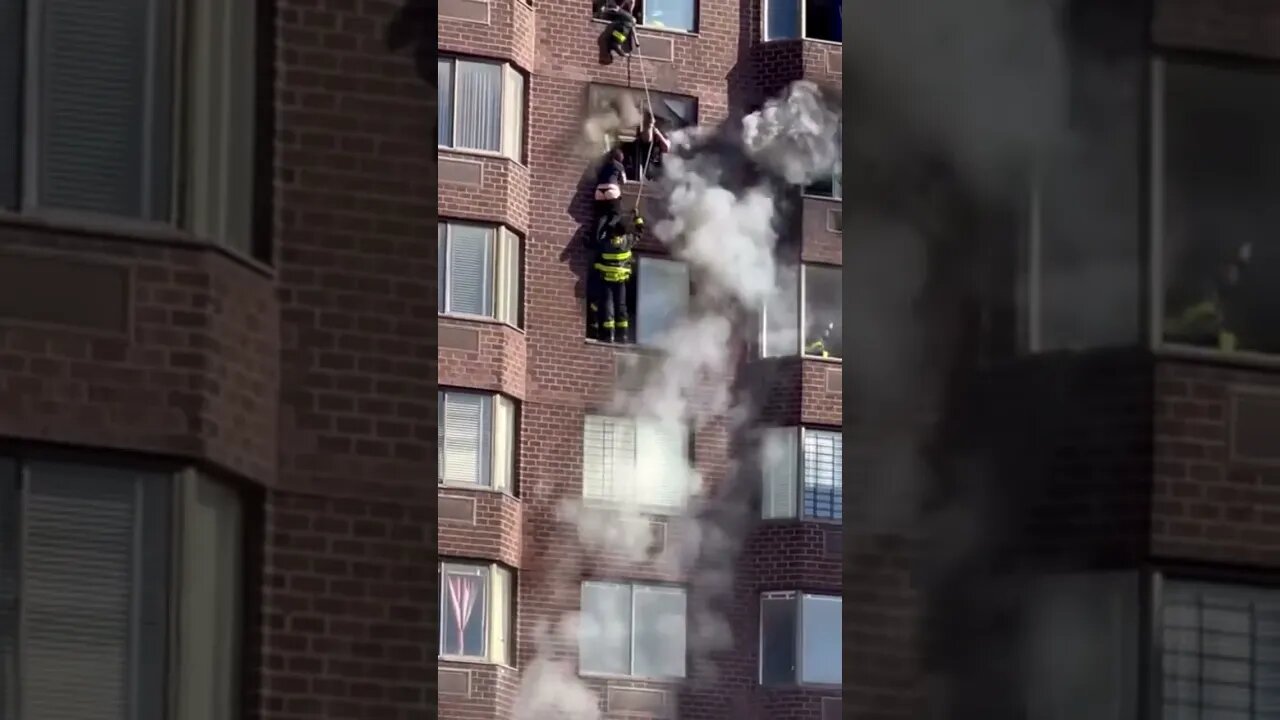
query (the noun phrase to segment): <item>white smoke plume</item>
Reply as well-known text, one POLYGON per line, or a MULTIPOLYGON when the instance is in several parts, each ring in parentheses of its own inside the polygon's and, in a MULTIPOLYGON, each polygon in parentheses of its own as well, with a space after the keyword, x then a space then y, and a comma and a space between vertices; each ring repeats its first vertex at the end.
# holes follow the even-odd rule
MULTIPOLYGON (((749 431, 755 414, 752 399, 734 390, 740 345, 755 334, 755 322, 766 302, 779 294, 779 276, 775 261, 776 227, 782 193, 788 186, 806 185, 830 175, 839 166, 842 120, 837 106, 814 83, 797 82, 757 112, 716 129, 696 128, 674 133, 658 190, 666 215, 654 228, 655 234, 688 268, 697 293, 658 344, 659 357, 638 388, 618 389, 613 409, 674 436, 718 422, 734 439, 749 431)), ((685 674, 694 682, 715 677, 714 654, 733 648, 732 628, 724 610, 732 599, 737 558, 754 520, 754 493, 743 491, 738 467, 731 467, 720 487, 707 487, 686 454, 645 463, 683 485, 684 513, 666 521, 669 535, 664 552, 654 555, 651 517, 642 504, 601 509, 584 504, 579 497, 562 502, 559 521, 575 528, 583 550, 624 562, 637 572, 675 574, 687 582, 687 627, 673 631, 671 641, 683 640, 692 661, 685 674)), ((597 720, 600 716, 599 699, 552 643, 539 643, 536 656, 523 672, 514 720, 597 720)), ((562 648, 578 646, 578 632, 590 633, 592 643, 607 643, 617 628, 602 627, 599 617, 577 620, 576 612, 560 624, 562 648)), ((583 132, 590 136, 617 119, 610 116, 589 121, 583 132)), ((756 463, 755 457, 730 460, 735 466, 756 463)), ((577 568, 559 569, 575 581, 577 568)))

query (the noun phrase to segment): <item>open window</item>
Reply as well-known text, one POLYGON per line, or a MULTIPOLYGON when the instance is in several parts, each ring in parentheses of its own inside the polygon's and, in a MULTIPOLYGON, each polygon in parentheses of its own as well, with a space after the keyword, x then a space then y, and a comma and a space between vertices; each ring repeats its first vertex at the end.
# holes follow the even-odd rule
MULTIPOLYGON (((628 310, 629 327, 615 335, 615 342, 655 346, 687 315, 691 292, 691 281, 686 263, 665 258, 648 256, 636 256, 632 276, 625 284, 625 297, 628 310)), ((600 306, 600 298, 589 298, 586 309, 587 337, 596 339, 593 305, 600 306)), ((599 277, 593 276, 590 284, 598 288, 599 277)))
MULTIPOLYGON (((645 170, 649 179, 655 179, 661 171, 661 156, 640 133, 640 126, 614 128, 604 134, 601 154, 616 146, 623 149, 627 180, 636 182, 645 170)), ((589 87, 588 115, 601 118, 612 113, 626 117, 640 118, 646 106, 646 94, 643 89, 601 85, 593 85, 589 87)), ((697 119, 697 98, 650 91, 647 102, 651 102, 657 130, 669 138, 675 131, 696 125, 697 119)))
POLYGON ((1280 220, 1280 207, 1274 199, 1280 188, 1280 72, 1268 69, 1166 60, 1158 63, 1152 80, 1155 87, 1155 162, 1153 223, 1160 295, 1159 338, 1164 343, 1225 352, 1280 353, 1280 294, 1273 289, 1280 272, 1280 247, 1272 236, 1280 220))
POLYGON ((765 7, 763 35, 765 40, 795 39, 800 38, 841 43, 842 39, 842 0, 763 0, 765 7))
MULTIPOLYGON (((688 32, 695 32, 697 28, 697 20, 698 0, 635 0, 633 14, 639 26, 658 29, 688 32)), ((607 20, 606 9, 610 3, 600 0, 595 0, 593 4, 594 18, 607 20)))
POLYGON ((812 184, 805 188, 804 194, 809 196, 839 200, 843 199, 841 178, 842 172, 838 165, 831 176, 820 180, 812 184))

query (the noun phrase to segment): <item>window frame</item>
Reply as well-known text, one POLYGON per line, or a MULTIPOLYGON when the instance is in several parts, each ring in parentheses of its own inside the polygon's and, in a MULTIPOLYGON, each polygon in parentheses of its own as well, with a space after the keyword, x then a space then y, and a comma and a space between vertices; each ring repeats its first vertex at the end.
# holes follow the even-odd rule
POLYGON ((524 241, 520 235, 505 225, 447 218, 438 218, 437 242, 442 244, 437 250, 444 253, 445 264, 438 268, 438 317, 480 322, 500 323, 517 330, 522 330, 523 318, 523 297, 524 241), (491 258, 485 280, 489 285, 488 301, 493 309, 491 314, 476 314, 449 310, 452 273, 451 268, 453 230, 455 226, 482 229, 487 232, 491 258), (439 299, 445 300, 440 306, 439 299))
MULTIPOLYGON (((677 35, 694 36, 700 34, 701 8, 702 0, 687 0, 692 6, 693 16, 691 29, 686 29, 649 25, 644 23, 644 14, 647 0, 635 0, 641 12, 636 15, 636 27, 649 31, 669 33, 677 35)), ((593 13, 592 18, 593 22, 604 24, 608 24, 609 21, 593 13)))
POLYGON ((1147 86, 1147 178, 1149 190, 1146 206, 1147 222, 1147 311, 1144 315, 1147 323, 1147 345, 1149 350, 1167 356, 1222 360, 1253 365, 1274 366, 1280 362, 1280 356, 1266 352, 1243 350, 1227 350, 1166 341, 1164 330, 1166 315, 1165 250, 1166 164, 1165 121, 1168 116, 1166 105, 1166 70, 1171 63, 1178 63, 1245 71, 1265 70, 1274 73, 1280 68, 1280 64, 1273 61, 1242 59, 1224 60, 1221 56, 1201 51, 1154 48, 1148 61, 1147 86))
MULTIPOLYGON (((803 359, 842 364, 844 359, 843 354, 838 357, 825 357, 806 353, 806 333, 808 318, 808 291, 809 287, 808 276, 811 268, 820 268, 824 270, 831 270, 842 275, 842 265, 804 261, 788 266, 796 272, 797 301, 796 324, 796 344, 793 348, 769 355, 768 332, 768 306, 762 307, 759 317, 759 325, 757 337, 757 357, 767 359, 773 358, 798 357, 803 359)), ((842 324, 844 308, 840 307, 842 324)))
MULTIPOLYGON (((602 82, 592 82, 588 86, 585 112, 589 114, 615 97, 629 94, 635 96, 637 106, 642 106, 646 100, 643 91, 633 87, 616 85, 602 82)), ((667 98, 688 103, 691 109, 691 117, 688 124, 681 127, 665 131, 669 134, 682 129, 697 126, 700 116, 701 104, 698 97, 654 90, 649 93, 649 102, 656 98, 660 100, 667 98)), ((623 142, 622 137, 631 137, 616 132, 603 135, 601 153, 606 152, 616 144, 623 145, 631 145, 635 143, 635 139, 623 142)), ((629 171, 624 185, 639 185, 639 173, 633 176, 629 171)), ((643 163, 636 170, 643 172, 643 163)))
POLYGON ((437 54, 437 61, 446 61, 451 67, 450 94, 450 123, 451 135, 450 146, 440 145, 437 137, 438 151, 485 157, 506 159, 524 165, 528 144, 527 139, 529 92, 529 75, 509 60, 452 53, 437 54), (493 150, 457 147, 458 121, 457 113, 458 83, 458 64, 461 62, 499 67, 501 74, 499 94, 499 109, 500 121, 498 150, 493 150), (513 75, 519 76, 521 80, 518 104, 509 104, 514 89, 511 85, 513 75), (514 140, 515 148, 507 147, 509 140, 514 140))
MULTIPOLYGON (((622 506, 639 509, 647 515, 670 516, 678 514, 688 508, 691 493, 680 493, 681 504, 667 506, 638 502, 638 470, 643 453, 640 443, 642 425, 649 422, 643 419, 599 412, 588 412, 583 415, 581 437, 582 443, 581 498, 587 506, 610 508, 622 506), (588 433, 589 423, 594 419, 604 420, 616 427, 621 424, 630 432, 633 457, 627 472, 630 488, 626 497, 620 497, 615 493, 609 496, 588 495, 587 461, 588 433)), ((674 434, 679 436, 687 469, 694 466, 694 430, 685 423, 674 434)), ((611 478, 602 478, 612 488, 617 487, 611 478)))
POLYGON ((761 42, 773 42, 793 40, 799 40, 823 43, 840 46, 842 42, 817 38, 811 38, 807 36, 808 28, 807 0, 782 0, 796 3, 798 15, 798 27, 799 33, 798 37, 788 37, 770 38, 769 33, 769 12, 771 3, 780 0, 761 0, 761 42))
POLYGON ((763 687, 804 687, 817 688, 840 687, 840 683, 809 682, 804 680, 804 663, 805 659, 804 646, 803 620, 805 609, 805 600, 811 598, 818 600, 843 600, 842 595, 823 592, 812 592, 800 590, 778 590, 761 592, 757 606, 758 616, 757 669, 756 685, 763 687), (794 603, 795 609, 794 620, 793 649, 795 653, 795 676, 788 681, 779 682, 775 681, 766 682, 764 678, 765 654, 764 602, 784 600, 794 603))
MULTIPOLYGON (((1260 578, 1234 572, 1218 572, 1189 574, 1157 570, 1149 576, 1150 595, 1145 604, 1148 614, 1145 629, 1150 641, 1144 649, 1150 662, 1144 676, 1150 684, 1149 693, 1159 718, 1164 718, 1163 708, 1166 702, 1165 641, 1165 611, 1171 586, 1187 591, 1205 592, 1219 596, 1246 600, 1252 606, 1270 600, 1269 604, 1280 610, 1280 586, 1267 582, 1259 582, 1260 578)), ((1256 628, 1250 630, 1248 637, 1251 648, 1256 645, 1256 628)), ((1255 668, 1250 657, 1250 691, 1254 686, 1255 668)), ((1195 656, 1199 661, 1204 659, 1202 649, 1195 656)))
POLYGON ((579 635, 577 652, 578 656, 577 670, 579 677, 598 678, 621 678, 665 682, 684 680, 689 677, 689 659, 690 655, 687 642, 681 675, 635 675, 636 637, 636 591, 641 589, 677 590, 685 602, 684 617, 686 639, 689 625, 689 592, 686 586, 674 583, 661 582, 605 580, 599 579, 585 579, 580 582, 579 595, 579 612, 585 613, 585 604, 582 599, 588 586, 603 586, 628 589, 630 600, 629 608, 628 657, 629 672, 624 674, 592 671, 583 669, 581 647, 582 639, 579 635))
MULTIPOLYGON (((688 311, 694 292, 692 270, 688 262, 666 255, 636 252, 635 257, 635 268, 628 289, 628 307, 631 325, 631 334, 637 347, 655 348, 660 347, 660 339, 665 336, 661 334, 656 338, 641 340, 641 331, 644 325, 641 321, 641 304, 644 294, 642 287, 645 264, 665 264, 669 266, 678 266, 683 269, 684 274, 688 281, 684 301, 684 311, 688 311)), ((670 325, 665 330, 670 331, 670 325)))
MULTIPOLYGON (((16 154, 14 207, 0 206, 0 216, 13 215, 109 233, 160 239, 184 237, 258 263, 272 263, 270 228, 271 183, 260 181, 269 162, 256 150, 264 137, 272 137, 274 106, 265 103, 273 87, 274 68, 261 62, 272 55, 273 34, 263 29, 271 9, 254 0, 239 14, 249 17, 251 52, 238 53, 225 49, 214 57, 195 57, 192 47, 218 33, 216 28, 200 22, 192 8, 196 0, 152 0, 145 36, 150 48, 143 103, 144 139, 139 151, 143 202, 140 216, 45 205, 40 201, 40 160, 42 71, 41 5, 49 0, 27 0, 21 3, 24 20, 20 30, 18 98, 21 146, 16 154), (247 139, 235 125, 226 96, 213 103, 219 119, 197 118, 196 97, 216 92, 207 85, 207 70, 216 62, 224 74, 242 74, 247 70, 255 79, 239 100, 248 105, 250 132, 247 139), (196 154, 203 152, 217 158, 219 167, 226 168, 238 158, 246 177, 226 177, 222 193, 244 181, 243 195, 219 201, 210 186, 199 189, 196 154), (232 238, 224 232, 210 233, 198 229, 193 208, 206 209, 217 225, 231 223, 231 202, 244 202, 240 210, 247 222, 247 238, 232 238), (164 130, 157 140, 154 124, 163 121, 164 130), (159 106, 158 93, 169 106, 167 112, 159 106), (163 198, 157 203, 157 187, 164 185, 163 198), (212 141, 201 140, 210 133, 218 136, 212 141)), ((243 88, 239 83, 222 87, 243 88)))
POLYGON ((455 558, 440 558, 437 563, 437 577, 439 592, 437 659, 444 662, 512 666, 515 621, 515 572, 500 562, 455 558), (455 574, 480 577, 484 585, 484 611, 481 616, 482 626, 482 644, 485 649, 484 655, 460 655, 443 652, 446 634, 445 614, 448 608, 447 587, 444 581, 446 574, 452 570, 455 574), (492 633, 496 606, 500 608, 504 624, 501 637, 492 633), (501 578, 501 594, 495 592, 496 578, 501 578))
POLYGON ((502 393, 455 386, 440 386, 437 391, 439 436, 438 489, 493 492, 516 496, 517 461, 520 417, 520 406, 518 401, 502 393), (481 445, 486 431, 489 439, 488 447, 479 448, 482 455, 482 468, 488 472, 484 481, 471 482, 446 480, 443 476, 444 465, 445 409, 448 395, 465 395, 478 397, 483 400, 481 423, 481 445), (506 468, 499 468, 498 459, 506 454, 506 468), (505 449, 499 448, 499 440, 505 443, 505 449))
POLYGON ((833 172, 831 177, 825 180, 831 187, 830 194, 815 193, 811 190, 817 183, 811 184, 803 188, 801 194, 803 198, 821 200, 832 202, 842 203, 843 199, 843 193, 842 172, 833 172))
POLYGON ((788 515, 766 515, 769 504, 769 498, 776 483, 783 480, 773 477, 766 462, 761 464, 761 486, 762 498, 759 519, 764 522, 785 523, 818 523, 826 525, 843 525, 843 429, 809 424, 767 427, 762 432, 790 435, 789 446, 795 450, 794 457, 790 460, 791 474, 788 482, 792 483, 789 494, 794 510, 788 515), (840 478, 841 516, 837 518, 808 516, 805 509, 805 437, 810 432, 837 434, 841 439, 841 454, 837 466, 841 469, 840 478))
MULTIPOLYGON (((179 713, 205 695, 187 688, 193 674, 203 683, 210 682, 208 668, 194 669, 186 661, 188 652, 219 654, 216 672, 225 684, 211 692, 225 704, 211 718, 237 718, 242 702, 244 647, 242 635, 249 610, 244 596, 252 568, 245 553, 249 540, 251 497, 236 486, 217 481, 191 467, 177 470, 161 462, 117 462, 90 452, 72 451, 30 454, 0 450, 0 496, 11 490, 14 503, 0 512, 10 511, 11 524, 0 515, 0 531, 9 531, 0 546, 12 553, 0 558, 12 560, 14 597, 8 625, 15 643, 13 665, 0 667, 0 688, 12 682, 11 698, 0 697, 0 711, 15 712, 22 709, 24 637, 27 631, 23 616, 25 546, 28 524, 26 516, 32 468, 88 475, 111 482, 129 482, 136 503, 131 553, 135 571, 128 600, 130 607, 127 693, 136 717, 166 717, 179 713), (225 556, 212 560, 232 563, 230 585, 220 599, 231 603, 226 617, 208 606, 208 598, 187 583, 195 562, 206 560, 209 542, 192 516, 201 509, 196 498, 204 489, 219 497, 210 506, 232 511, 216 515, 224 531, 229 519, 235 545, 225 556), (219 626, 228 645, 192 645, 187 635, 189 624, 207 625, 212 620, 229 621, 232 627, 219 626), (161 585, 149 594, 142 574, 147 563, 153 565, 151 578, 161 585), (163 599, 166 610, 158 612, 146 607, 163 599), (198 595, 201 601, 194 606, 189 601, 198 595), (191 620, 191 613, 199 613, 202 619, 191 620), (168 542, 155 543, 158 534, 168 542), (136 517, 151 518, 139 523, 136 517)), ((209 576, 211 569, 201 566, 199 576, 209 576)))

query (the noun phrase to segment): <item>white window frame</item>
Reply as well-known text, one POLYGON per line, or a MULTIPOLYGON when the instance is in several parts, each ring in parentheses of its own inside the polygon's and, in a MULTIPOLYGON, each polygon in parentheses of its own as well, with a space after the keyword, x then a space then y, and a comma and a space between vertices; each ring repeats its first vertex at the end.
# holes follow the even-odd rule
MULTIPOLYGON (((762 496, 760 519, 766 521, 793 521, 839 525, 843 523, 843 508, 840 518, 817 517, 807 516, 804 506, 805 486, 805 436, 812 432, 838 434, 843 439, 843 429, 803 426, 764 427, 761 448, 776 441, 769 439, 787 437, 787 449, 791 454, 789 476, 782 478, 774 477, 767 463, 761 463, 761 488, 762 496), (769 511, 772 490, 780 481, 790 485, 789 492, 792 508, 789 513, 782 514, 769 511)), ((840 476, 840 490, 843 503, 843 472, 840 476)), ((843 467, 843 442, 841 442, 841 455, 838 463, 843 467)))
POLYGON ((805 682, 804 677, 804 648, 803 617, 805 609, 805 600, 810 599, 820 601, 843 600, 840 595, 794 591, 770 591, 761 594, 758 606, 757 685, 768 687, 802 686, 807 687, 827 687, 838 686, 838 683, 825 683, 805 682), (763 677, 765 660, 764 605, 766 601, 780 601, 789 601, 795 604, 795 622, 793 639, 795 656, 795 676, 788 681, 767 683, 763 677))
POLYGON ((452 137, 449 145, 438 145, 438 150, 452 153, 504 158, 523 163, 525 145, 526 108, 529 95, 529 78, 510 62, 486 58, 453 54, 440 54, 437 59, 447 61, 452 69, 450 110, 452 137), (503 71, 500 94, 500 117, 499 149, 495 150, 464 148, 457 147, 458 124, 457 119, 457 68, 459 62, 498 66, 503 71), (521 84, 515 83, 514 76, 520 76, 521 84), (520 92, 519 98, 514 94, 520 92))
POLYGON ((799 37, 771 38, 768 21, 769 15, 769 4, 775 0, 761 0, 761 42, 768 42, 792 40, 802 40, 839 45, 843 44, 835 41, 807 37, 808 28, 806 6, 805 0, 782 0, 796 3, 798 16, 799 37))
POLYGON ((24 627, 22 616, 24 546, 29 528, 24 516, 28 501, 32 468, 91 474, 119 482, 132 482, 139 515, 162 518, 137 524, 134 534, 134 564, 142 564, 146 554, 159 553, 163 574, 163 595, 172 612, 148 617, 141 575, 135 578, 130 600, 133 618, 129 641, 131 667, 158 662, 165 668, 158 688, 139 678, 130 678, 127 701, 138 716, 187 716, 193 707, 210 720, 231 720, 239 716, 242 645, 240 641, 244 607, 241 589, 246 577, 243 556, 245 501, 238 491, 190 469, 172 475, 129 470, 105 464, 70 464, 33 458, 0 456, 0 484, 11 483, 16 502, 0 512, 12 512, 10 543, 12 566, 16 604, 12 621, 15 667, 0 666, 0 690, 11 682, 15 692, 9 697, 0 696, 0 710, 15 718, 22 708, 24 627), (163 648, 153 648, 161 657, 145 659, 140 641, 148 624, 159 624, 163 648), (157 544, 149 533, 165 532, 170 542, 157 544))
POLYGON ((445 386, 438 389, 438 421, 440 433, 438 466, 442 471, 445 466, 444 452, 445 414, 447 399, 450 395, 463 395, 479 397, 484 400, 481 422, 481 444, 487 429, 489 445, 480 449, 483 459, 481 472, 487 475, 476 482, 448 481, 438 471, 438 486, 444 488, 499 492, 509 494, 513 493, 518 432, 517 402, 501 393, 445 386))
MULTIPOLYGON (((640 445, 641 431, 647 422, 657 426, 656 422, 641 419, 596 413, 586 413, 583 420, 581 438, 583 444, 582 459, 582 495, 586 503, 603 507, 627 506, 641 508, 651 514, 659 515, 676 513, 688 506, 689 492, 680 493, 680 503, 672 505, 638 504, 638 479, 641 457, 647 454, 640 445), (603 478, 615 492, 611 495, 597 495, 589 494, 586 457, 589 438, 588 431, 593 420, 603 421, 613 426, 613 432, 626 432, 630 434, 630 442, 634 455, 630 463, 623 468, 614 468, 615 477, 603 478), (620 484, 627 484, 627 494, 621 497, 616 491, 620 484), (623 474, 622 483, 617 482, 619 473, 623 474)), ((682 454, 687 467, 692 461, 691 452, 692 446, 687 425, 678 427, 682 454)), ((684 477, 686 490, 692 477, 684 477)), ((679 469, 687 474, 688 468, 679 469)))
POLYGON ((437 312, 440 316, 471 320, 493 320, 517 329, 521 328, 522 314, 522 242, 520 237, 505 226, 463 221, 457 221, 441 218, 438 222, 437 242, 443 244, 445 264, 438 269, 440 289, 439 294, 444 300, 437 312), (489 287, 489 301, 493 311, 489 314, 476 314, 453 311, 448 305, 452 287, 451 261, 453 230, 457 226, 483 229, 488 236, 491 260, 486 270, 489 287))
MULTIPOLYGON (((635 679, 649 679, 662 680, 681 679, 688 676, 687 645, 686 646, 686 660, 679 675, 662 675, 654 676, 634 674, 636 647, 636 593, 638 589, 669 591, 677 592, 685 599, 685 610, 684 615, 686 630, 686 637, 689 623, 688 594, 687 588, 674 584, 593 580, 585 580, 581 582, 580 603, 587 587, 592 586, 616 588, 626 588, 630 594, 628 666, 630 671, 620 676, 635 679)), ((581 656, 579 652, 579 675, 587 677, 620 677, 616 674, 582 669, 581 656)))
MULTIPOLYGON (((171 66, 168 93, 172 107, 169 113, 167 208, 151 208, 154 167, 151 156, 158 151, 152 141, 143 142, 141 165, 144 169, 143 218, 43 205, 39 201, 40 104, 37 98, 42 81, 40 64, 36 58, 40 40, 42 4, 50 0, 26 0, 22 74, 20 91, 23 146, 19 154, 20 169, 15 213, 58 223, 108 231, 172 237, 176 230, 248 258, 256 255, 257 145, 259 107, 256 93, 258 26, 257 1, 216 3, 210 0, 173 0, 168 7, 155 4, 146 33, 148 44, 164 46, 167 52, 148 65, 148 106, 155 102, 154 65, 168 59, 171 66), (226 93, 247 93, 240 98, 249 108, 248 129, 243 118, 233 118, 226 93), (210 7, 221 9, 222 18, 195 11, 210 7), (164 219, 154 220, 145 217, 159 210, 164 219), (161 32, 160 23, 170 26, 167 39, 161 32), (223 78, 217 88, 211 85, 213 76, 223 78), (238 220, 248 226, 229 230, 238 220)), ((149 124, 158 114, 150 105, 144 115, 149 124)), ((149 125, 143 134, 152 136, 149 125)))
POLYGON ((510 665, 511 641, 514 627, 512 610, 514 597, 513 572, 498 563, 470 562, 463 560, 443 560, 438 563, 438 581, 440 588, 439 611, 438 659, 449 662, 486 663, 501 665, 510 665), (484 655, 461 655, 444 652, 446 629, 444 622, 449 600, 445 576, 449 573, 483 578, 485 591, 484 596, 485 602, 481 615, 484 655), (501 632, 495 633, 494 628, 499 628, 501 632))

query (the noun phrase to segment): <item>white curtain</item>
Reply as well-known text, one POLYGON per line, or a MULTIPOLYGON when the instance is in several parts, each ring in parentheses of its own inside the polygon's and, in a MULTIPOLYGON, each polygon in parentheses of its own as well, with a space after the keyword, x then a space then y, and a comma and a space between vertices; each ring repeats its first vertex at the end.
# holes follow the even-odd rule
POLYGON ((456 147, 460 148, 498 152, 501 148, 502 66, 495 64, 457 61, 456 147))
POLYGON ((446 312, 492 317, 494 313, 493 302, 493 277, 494 229, 470 225, 450 224, 448 236, 448 289, 446 299, 446 312))

